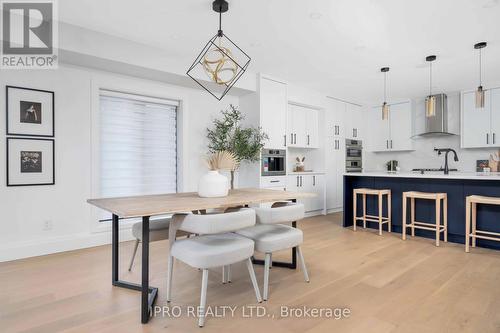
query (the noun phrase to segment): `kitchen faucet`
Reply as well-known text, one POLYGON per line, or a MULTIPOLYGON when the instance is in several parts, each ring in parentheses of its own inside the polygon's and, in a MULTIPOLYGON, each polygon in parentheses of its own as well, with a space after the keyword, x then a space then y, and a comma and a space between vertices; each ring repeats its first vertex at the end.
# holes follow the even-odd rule
POLYGON ((448 158, 448 154, 449 152, 453 152, 454 156, 454 161, 459 161, 457 154, 455 150, 450 148, 434 148, 434 151, 437 151, 438 155, 441 155, 444 151, 445 155, 445 161, 444 174, 449 174, 448 158))

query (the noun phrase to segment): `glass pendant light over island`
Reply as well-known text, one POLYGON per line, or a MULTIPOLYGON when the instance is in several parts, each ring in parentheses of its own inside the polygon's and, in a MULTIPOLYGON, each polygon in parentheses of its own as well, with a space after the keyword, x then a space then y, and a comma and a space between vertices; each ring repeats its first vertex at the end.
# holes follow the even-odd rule
POLYGON ((435 55, 431 55, 426 57, 426 61, 429 62, 429 69, 430 73, 429 80, 430 78, 429 90, 429 94, 426 99, 425 103, 426 113, 426 117, 434 117, 436 114, 436 97, 432 95, 432 62, 436 60, 436 56, 435 55))
POLYGON ((390 107, 389 106, 387 103, 387 72, 389 72, 389 67, 383 67, 382 69, 381 67, 381 72, 384 73, 384 101, 382 105, 382 120, 387 120, 389 116, 390 107))
POLYGON ((475 98, 476 96, 475 100, 476 108, 484 108, 485 102, 485 96, 484 91, 482 85, 482 49, 486 47, 488 43, 484 42, 481 42, 474 45, 474 48, 479 50, 479 85, 476 91, 475 98))
POLYGON ((222 13, 227 12, 229 8, 228 2, 224 0, 215 0, 212 4, 212 9, 219 14, 219 28, 217 34, 209 40, 189 69, 186 74, 207 91, 220 101, 247 69, 251 59, 245 52, 229 39, 222 29, 222 13), (201 80, 208 75, 209 81, 201 80))

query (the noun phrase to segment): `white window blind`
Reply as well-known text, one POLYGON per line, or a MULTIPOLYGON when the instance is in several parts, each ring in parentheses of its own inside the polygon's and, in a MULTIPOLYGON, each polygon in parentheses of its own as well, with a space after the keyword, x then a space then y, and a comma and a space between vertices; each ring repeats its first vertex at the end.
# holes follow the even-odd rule
POLYGON ((125 196, 166 193, 175 193, 177 189, 177 109, 178 103, 168 100, 101 90, 100 95, 100 190, 103 197, 125 196))

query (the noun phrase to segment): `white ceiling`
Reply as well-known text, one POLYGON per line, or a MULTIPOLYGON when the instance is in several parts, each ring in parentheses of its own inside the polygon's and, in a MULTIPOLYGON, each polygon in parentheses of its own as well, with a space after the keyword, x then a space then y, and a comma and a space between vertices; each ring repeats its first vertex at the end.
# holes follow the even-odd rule
MULTIPOLYGON (((484 51, 484 84, 500 83, 500 0, 278 0, 229 0, 230 11, 223 15, 223 28, 225 33, 253 58, 249 70, 276 76, 306 87, 319 90, 333 96, 358 101, 377 103, 381 100, 383 77, 378 68, 390 65, 388 94, 393 100, 421 96, 428 92, 428 68, 425 64, 425 55, 436 54, 438 58, 434 66, 434 88, 436 92, 475 88, 478 78, 478 55, 472 44, 487 40, 488 46, 484 51)), ((181 59, 187 69, 202 47, 217 31, 218 17, 211 9, 211 0, 59 0, 59 16, 62 21, 109 34, 166 49, 181 59)))

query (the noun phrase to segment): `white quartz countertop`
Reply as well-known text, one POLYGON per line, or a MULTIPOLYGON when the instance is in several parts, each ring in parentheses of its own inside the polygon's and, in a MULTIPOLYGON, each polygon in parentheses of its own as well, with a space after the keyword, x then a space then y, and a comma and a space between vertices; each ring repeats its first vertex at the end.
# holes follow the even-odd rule
POLYGON ((426 172, 422 174, 419 172, 403 171, 392 173, 381 171, 366 171, 358 173, 353 172, 351 173, 343 173, 347 176, 370 177, 388 177, 411 178, 418 178, 441 179, 460 179, 483 180, 500 180, 500 172, 483 173, 479 172, 455 172, 451 171, 447 176, 442 172, 426 172))
POLYGON ((289 172, 288 175, 320 175, 324 175, 325 173, 326 172, 316 171, 306 171, 302 172, 289 172))

